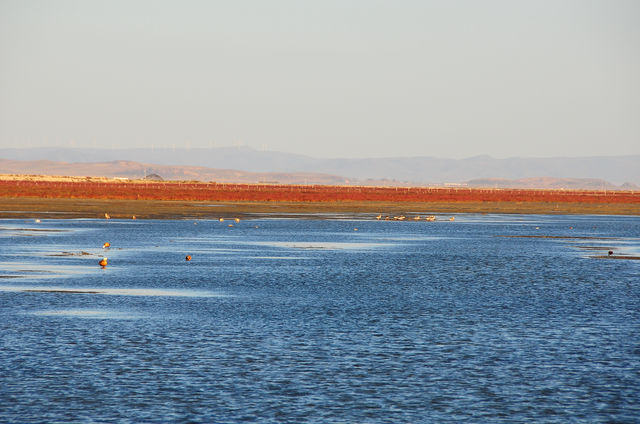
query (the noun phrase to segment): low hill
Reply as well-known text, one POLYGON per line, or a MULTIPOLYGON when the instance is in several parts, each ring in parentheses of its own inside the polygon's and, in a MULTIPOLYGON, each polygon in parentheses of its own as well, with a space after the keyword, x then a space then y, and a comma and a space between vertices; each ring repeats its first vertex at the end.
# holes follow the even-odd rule
POLYGON ((537 188, 556 189, 577 190, 581 189, 594 190, 640 190, 640 186, 634 184, 628 183, 618 186, 602 179, 586 178, 561 178, 539 177, 537 178, 528 178, 513 180, 493 178, 494 179, 477 179, 468 181, 466 185, 470 187, 512 188, 519 188, 532 189, 537 188))
POLYGON ((30 161, 21 161, 0 159, 0 174, 50 175, 69 176, 96 176, 113 178, 144 179, 154 175, 165 180, 185 180, 248 183, 311 184, 321 184, 334 185, 349 184, 349 180, 343 177, 318 173, 267 173, 251 172, 228 169, 217 169, 195 166, 171 166, 119 160, 119 161, 84 163, 72 163, 46 160, 30 161))

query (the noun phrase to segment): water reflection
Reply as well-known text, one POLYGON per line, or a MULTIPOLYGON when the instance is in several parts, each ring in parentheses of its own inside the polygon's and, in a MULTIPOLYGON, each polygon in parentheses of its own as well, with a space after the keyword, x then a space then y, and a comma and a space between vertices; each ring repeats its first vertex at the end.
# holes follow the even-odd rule
POLYGON ((391 243, 352 242, 325 242, 319 241, 315 242, 299 241, 267 241, 263 242, 254 242, 250 244, 261 246, 267 246, 280 248, 295 249, 326 250, 366 250, 391 246, 391 243))
POLYGON ((126 296, 152 296, 175 297, 228 297, 228 295, 213 292, 192 290, 135 288, 85 288, 50 286, 23 286, 1 285, 0 291, 11 292, 46 293, 79 294, 115 295, 126 296))
POLYGON ((139 319, 145 317, 144 315, 112 310, 81 309, 68 309, 64 310, 44 310, 31 312, 32 315, 46 317, 72 317, 94 319, 139 319))

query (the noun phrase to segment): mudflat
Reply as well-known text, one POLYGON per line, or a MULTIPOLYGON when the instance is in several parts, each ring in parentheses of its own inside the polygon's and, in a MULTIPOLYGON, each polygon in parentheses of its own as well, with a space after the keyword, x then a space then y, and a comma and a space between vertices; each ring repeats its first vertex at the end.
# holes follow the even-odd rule
POLYGON ((383 217, 403 215, 407 217, 430 214, 454 215, 458 213, 548 214, 591 214, 640 215, 640 203, 511 202, 507 201, 489 202, 404 202, 358 201, 315 202, 251 201, 224 202, 214 201, 138 200, 103 199, 79 199, 16 197, 0 197, 0 218, 105 218, 105 213, 114 219, 167 219, 197 219, 287 217, 324 219, 334 217, 352 217, 370 215, 373 220, 378 214, 383 217))

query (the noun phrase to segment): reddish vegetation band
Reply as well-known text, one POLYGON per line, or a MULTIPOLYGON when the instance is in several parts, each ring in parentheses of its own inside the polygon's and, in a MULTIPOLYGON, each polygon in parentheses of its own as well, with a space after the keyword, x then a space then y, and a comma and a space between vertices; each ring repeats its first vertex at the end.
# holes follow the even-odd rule
POLYGON ((202 183, 158 182, 149 183, 119 182, 60 182, 19 180, 21 181, 0 181, 0 197, 77 198, 82 199, 157 200, 228 201, 256 201, 317 202, 370 201, 393 202, 539 202, 640 204, 640 192, 624 191, 539 190, 523 189, 434 188, 416 187, 389 187, 298 185, 232 184, 202 183))

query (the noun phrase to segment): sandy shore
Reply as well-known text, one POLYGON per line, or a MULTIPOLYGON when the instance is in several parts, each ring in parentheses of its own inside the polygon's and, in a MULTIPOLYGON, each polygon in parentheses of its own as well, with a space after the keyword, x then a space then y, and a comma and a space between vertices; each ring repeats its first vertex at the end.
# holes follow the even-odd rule
POLYGON ((0 199, 0 218, 103 218, 106 212, 112 219, 130 219, 135 215, 137 219, 205 219, 232 218, 291 217, 324 219, 334 217, 353 217, 370 215, 372 219, 379 214, 392 216, 399 215, 411 216, 432 214, 453 215, 460 213, 548 214, 595 214, 640 215, 640 204, 602 204, 539 202, 394 202, 353 201, 337 202, 216 202, 144 200, 74 199, 42 198, 23 197, 19 198, 4 197, 0 199))

